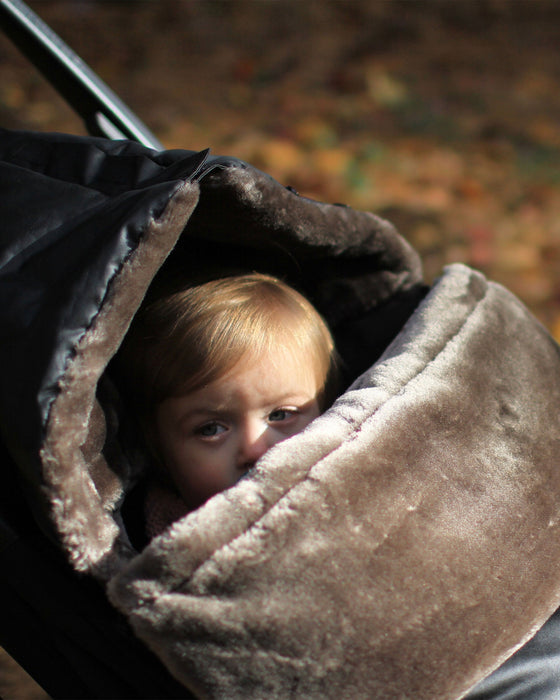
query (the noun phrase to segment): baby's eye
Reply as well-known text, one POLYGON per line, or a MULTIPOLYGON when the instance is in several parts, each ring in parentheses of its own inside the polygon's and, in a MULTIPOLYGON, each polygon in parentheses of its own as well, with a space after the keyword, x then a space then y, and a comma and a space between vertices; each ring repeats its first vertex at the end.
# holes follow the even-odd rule
POLYGON ((280 422, 285 421, 291 418, 295 415, 296 411, 293 409, 276 409, 269 414, 268 419, 271 422, 280 422))
POLYGON ((204 438, 213 438, 218 436, 222 434, 227 431, 227 428, 219 423, 215 422, 210 422, 196 428, 195 433, 197 435, 204 438))

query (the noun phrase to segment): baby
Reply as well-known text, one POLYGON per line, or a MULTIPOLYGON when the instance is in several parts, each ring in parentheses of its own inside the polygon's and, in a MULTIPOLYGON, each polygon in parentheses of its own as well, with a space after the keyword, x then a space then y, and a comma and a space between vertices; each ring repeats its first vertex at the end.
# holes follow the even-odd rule
POLYGON ((215 494, 233 485, 273 445, 301 431, 328 406, 334 397, 337 373, 334 344, 327 326, 310 302, 292 288, 275 278, 257 273, 216 279, 161 296, 140 308, 121 351, 121 364, 152 453, 156 462, 159 485, 149 489, 146 502, 147 532, 151 537, 182 514, 199 506, 215 494))

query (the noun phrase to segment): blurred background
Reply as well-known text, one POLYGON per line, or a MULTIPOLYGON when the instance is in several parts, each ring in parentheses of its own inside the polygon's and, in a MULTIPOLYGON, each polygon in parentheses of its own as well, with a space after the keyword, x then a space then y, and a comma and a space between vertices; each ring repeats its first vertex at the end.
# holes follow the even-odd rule
MULTIPOLYGON (((196 150, 211 147, 214 154, 236 156, 255 165, 306 196, 374 212, 391 220, 422 254, 427 280, 433 280, 448 262, 465 262, 512 289, 560 341, 560 4, 555 0, 107 0, 29 0, 29 4, 152 129, 166 147, 196 150)), ((0 34, 0 127, 85 133, 80 121, 4 36, 0 34)), ((38 689, 14 681, 4 698, 40 698, 38 689)), ((0 679, 15 679, 17 674, 0 666, 0 679)))

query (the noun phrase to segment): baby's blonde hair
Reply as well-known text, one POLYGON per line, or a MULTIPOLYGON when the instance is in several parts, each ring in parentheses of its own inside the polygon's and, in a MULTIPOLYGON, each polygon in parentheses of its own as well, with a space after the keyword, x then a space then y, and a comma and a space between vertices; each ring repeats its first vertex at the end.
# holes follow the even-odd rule
POLYGON ((296 290, 276 278, 264 274, 254 273, 212 280, 167 294, 145 304, 138 312, 122 347, 120 367, 138 409, 145 417, 164 399, 188 394, 223 376, 248 355, 257 358, 282 344, 292 356, 301 357, 303 362, 311 361, 320 393, 318 397, 322 410, 334 399, 337 381, 337 358, 333 340, 327 325, 312 304, 296 290))

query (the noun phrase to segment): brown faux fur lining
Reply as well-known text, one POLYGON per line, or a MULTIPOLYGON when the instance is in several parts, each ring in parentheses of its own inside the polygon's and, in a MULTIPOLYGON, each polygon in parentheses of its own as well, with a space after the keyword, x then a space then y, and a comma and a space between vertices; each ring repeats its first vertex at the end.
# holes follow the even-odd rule
POLYGON ((512 295, 459 265, 446 275, 376 366, 303 433, 268 452, 253 474, 181 521, 130 562, 109 588, 113 601, 128 616, 140 636, 186 686, 202 697, 227 698, 404 698, 428 700, 458 698, 533 635, 560 602, 560 585, 555 574, 560 553, 560 480, 555 449, 560 440, 560 425, 554 408, 560 399, 559 349, 512 295))
POLYGON ((395 229, 391 223, 369 212, 357 211, 347 207, 311 201, 295 195, 266 174, 253 168, 232 167, 209 174, 201 183, 201 200, 192 218, 192 225, 203 232, 207 240, 225 243, 233 242, 251 251, 258 251, 262 258, 280 259, 287 268, 295 267, 305 292, 320 309, 331 325, 363 314, 386 301, 397 293, 422 282, 422 265, 418 255, 411 246, 395 229), (220 214, 227 211, 227 220, 220 214))
POLYGON ((198 201, 199 193, 198 183, 184 183, 172 198, 160 218, 150 223, 138 247, 115 277, 92 325, 84 334, 68 367, 50 412, 44 444, 41 455, 45 488, 52 510, 52 516, 70 559, 78 571, 89 571, 104 579, 111 576, 122 564, 122 557, 129 557, 131 553, 110 511, 115 502, 122 494, 122 487, 116 475, 107 465, 101 453, 105 419, 95 399, 98 382, 107 364, 117 349, 153 277, 175 244, 198 201), (93 455, 92 446, 98 452, 93 455))

